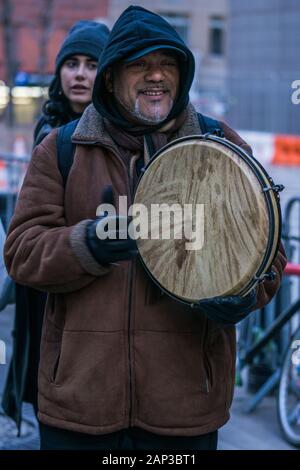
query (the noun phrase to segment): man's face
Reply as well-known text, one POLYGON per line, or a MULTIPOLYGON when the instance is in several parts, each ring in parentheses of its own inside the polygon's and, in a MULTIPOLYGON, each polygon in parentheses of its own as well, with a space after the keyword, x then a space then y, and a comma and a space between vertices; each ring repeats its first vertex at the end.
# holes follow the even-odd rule
POLYGON ((113 93, 116 99, 129 114, 133 122, 138 122, 142 121, 156 124, 163 121, 169 114, 177 97, 179 85, 179 70, 178 59, 167 51, 160 50, 151 53, 130 63, 121 63, 114 66, 112 73, 107 72, 106 77, 106 85, 109 91, 113 93))

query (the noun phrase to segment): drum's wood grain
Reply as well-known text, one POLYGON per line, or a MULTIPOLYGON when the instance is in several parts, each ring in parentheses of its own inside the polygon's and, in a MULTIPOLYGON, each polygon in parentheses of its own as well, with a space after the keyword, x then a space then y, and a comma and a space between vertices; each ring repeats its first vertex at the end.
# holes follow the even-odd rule
MULTIPOLYGON (((134 202, 145 204, 150 214, 154 204, 180 205, 173 207, 176 213, 171 228, 171 239, 165 239, 168 235, 167 227, 163 227, 159 215, 152 217, 148 232, 148 239, 138 241, 139 251, 147 268, 155 279, 168 291, 179 298, 189 301, 195 301, 202 298, 240 293, 250 283, 261 264, 266 251, 270 224, 266 202, 261 185, 254 173, 238 154, 220 143, 196 139, 191 139, 185 142, 181 142, 166 150, 153 161, 138 185, 134 202), (181 210, 185 204, 192 204, 195 216, 195 204, 204 204, 204 243, 201 249, 187 251, 187 245, 190 241, 184 233, 183 222, 180 218, 181 210), (150 236, 150 229, 161 227, 161 239, 153 240, 150 236)), ((279 226, 279 215, 275 214, 275 233, 279 226)), ((162 212, 167 216, 168 212, 165 208, 162 212)), ((193 217, 193 226, 195 229, 195 217, 193 217)), ((276 239, 272 251, 276 248, 276 239)))

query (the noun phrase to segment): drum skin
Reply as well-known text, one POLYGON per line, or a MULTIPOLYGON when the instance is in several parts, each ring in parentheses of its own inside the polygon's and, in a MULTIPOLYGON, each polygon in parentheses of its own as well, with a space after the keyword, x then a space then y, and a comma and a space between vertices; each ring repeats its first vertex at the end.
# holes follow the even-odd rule
MULTIPOLYGON (((280 237, 281 219, 278 195, 271 190, 272 181, 260 164, 240 148, 220 138, 215 137, 210 139, 195 136, 189 138, 179 139, 161 150, 148 165, 138 184, 134 199, 134 204, 143 204, 147 207, 151 223, 143 233, 144 238, 137 241, 139 251, 143 264, 155 282, 166 292, 179 300, 192 304, 204 298, 239 294, 244 295, 257 283, 257 278, 265 273, 270 267, 276 253, 280 237), (181 212, 182 217, 171 217, 171 237, 164 240, 164 227, 159 216, 152 212, 153 204, 166 204, 181 212), (187 249, 192 240, 186 237, 183 226, 185 219, 183 208, 185 204, 191 205, 193 214, 193 230, 197 230, 198 244, 194 244, 197 249, 187 249), (197 203, 205 209, 202 224, 195 219, 197 203), (159 226, 161 230, 159 239, 150 238, 152 226, 159 226)), ((168 221, 168 216, 163 208, 162 212, 168 221)))

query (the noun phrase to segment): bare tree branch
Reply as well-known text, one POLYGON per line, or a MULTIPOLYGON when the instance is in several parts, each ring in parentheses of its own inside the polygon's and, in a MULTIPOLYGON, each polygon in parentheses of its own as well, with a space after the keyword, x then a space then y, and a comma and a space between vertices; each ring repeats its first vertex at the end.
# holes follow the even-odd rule
POLYGON ((40 53, 38 65, 39 73, 41 74, 45 74, 48 60, 47 47, 49 42, 50 36, 53 31, 53 12, 55 0, 44 0, 44 4, 41 10, 41 18, 40 22, 42 33, 41 38, 40 49, 40 53))
POLYGON ((2 16, 3 30, 4 48, 6 64, 6 81, 9 88, 9 101, 7 106, 6 111, 7 122, 9 126, 13 126, 14 122, 14 117, 12 95, 12 89, 14 85, 15 76, 18 68, 18 62, 16 58, 15 43, 13 29, 12 17, 13 13, 13 6, 11 0, 2 0, 2 16))

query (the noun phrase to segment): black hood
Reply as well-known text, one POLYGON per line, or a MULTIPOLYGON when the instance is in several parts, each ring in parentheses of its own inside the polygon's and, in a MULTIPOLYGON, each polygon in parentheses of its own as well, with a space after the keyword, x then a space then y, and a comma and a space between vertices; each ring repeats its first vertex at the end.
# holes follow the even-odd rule
POLYGON ((137 6, 131 6, 124 11, 116 22, 109 36, 105 47, 100 57, 93 93, 93 103, 98 112, 104 117, 108 119, 121 128, 135 134, 148 133, 155 131, 180 114, 186 107, 189 101, 189 92, 194 76, 195 63, 193 55, 184 42, 170 24, 160 16, 141 7, 137 6), (153 126, 152 125, 144 126, 142 131, 134 131, 131 124, 123 118, 117 110, 115 106, 111 106, 111 96, 107 91, 104 82, 104 73, 107 68, 116 62, 122 61, 136 52, 156 45, 160 45, 172 46, 183 51, 186 58, 182 60, 178 54, 180 71, 180 88, 178 97, 169 115, 163 122, 153 126))

